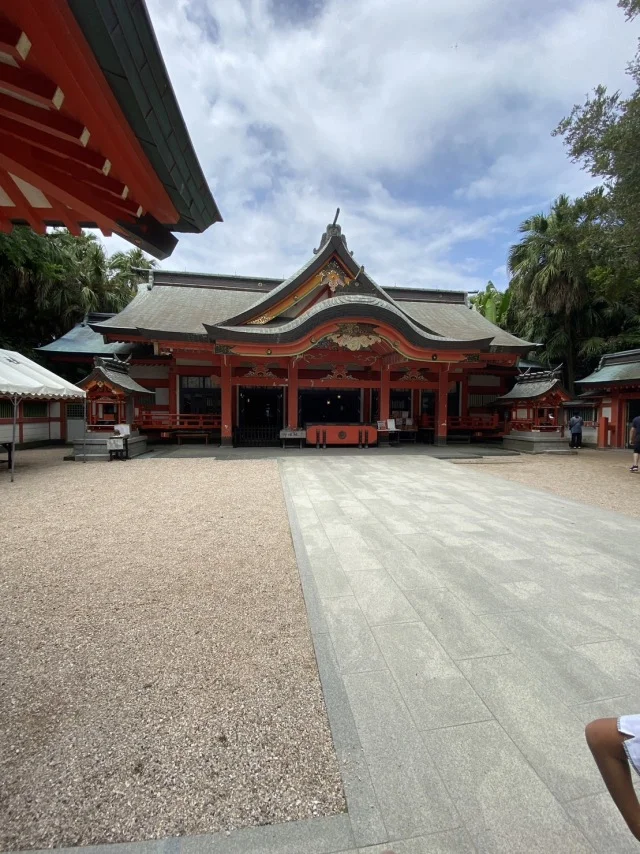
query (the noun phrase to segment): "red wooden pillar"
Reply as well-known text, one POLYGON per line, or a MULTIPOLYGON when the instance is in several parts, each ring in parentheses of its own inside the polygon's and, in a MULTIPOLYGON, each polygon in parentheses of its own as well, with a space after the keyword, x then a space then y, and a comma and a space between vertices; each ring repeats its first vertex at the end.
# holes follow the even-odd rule
POLYGON ((469 376, 467 373, 463 373, 460 380, 460 399, 461 403, 460 414, 464 417, 468 416, 469 412, 469 376))
POLYGON ((448 373, 445 369, 440 371, 438 381, 435 434, 434 439, 436 445, 442 445, 446 444, 447 438, 447 419, 448 397, 448 384, 449 386, 448 373))
POLYGON ((363 403, 362 420, 364 424, 371 422, 371 404, 372 390, 369 388, 365 388, 363 391, 363 403))
POLYGON ((173 415, 178 415, 177 376, 173 363, 169 368, 168 380, 169 386, 169 413, 173 415))
POLYGON ((232 390, 231 375, 232 373, 230 365, 223 363, 221 367, 221 375, 220 379, 221 387, 221 445, 231 445, 233 440, 232 390))
POLYGON ((608 444, 609 420, 606 416, 601 416, 598 420, 597 437, 597 443, 599 448, 606 448, 608 444))
POLYGON ((288 368, 287 414, 287 425, 289 429, 298 429, 298 362, 291 358, 288 368))
POLYGON ((389 366, 382 364, 381 369, 380 395, 379 406, 380 413, 379 417, 381 421, 385 421, 389 419, 390 415, 390 371, 389 366))
POLYGON ((619 396, 613 396, 611 405, 612 421, 614 420, 615 428, 611 443, 613 447, 621 448, 625 448, 628 438, 626 434, 625 400, 619 396))

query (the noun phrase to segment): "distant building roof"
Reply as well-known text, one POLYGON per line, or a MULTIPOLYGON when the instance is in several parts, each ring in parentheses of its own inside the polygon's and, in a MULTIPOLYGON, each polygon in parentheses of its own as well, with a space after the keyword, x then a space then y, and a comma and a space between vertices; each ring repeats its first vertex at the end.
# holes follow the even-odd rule
POLYGON ((602 356, 598 368, 591 374, 577 382, 583 385, 598 386, 617 385, 629 383, 634 384, 640 383, 640 348, 635 350, 621 351, 602 356))
POLYGON ((94 331, 89 324, 105 322, 115 315, 111 313, 89 313, 84 320, 74 326, 71 330, 52 342, 37 349, 46 354, 62 354, 95 356, 116 354, 121 355, 128 355, 132 350, 134 345, 130 343, 123 343, 117 342, 105 343, 102 334, 94 331))

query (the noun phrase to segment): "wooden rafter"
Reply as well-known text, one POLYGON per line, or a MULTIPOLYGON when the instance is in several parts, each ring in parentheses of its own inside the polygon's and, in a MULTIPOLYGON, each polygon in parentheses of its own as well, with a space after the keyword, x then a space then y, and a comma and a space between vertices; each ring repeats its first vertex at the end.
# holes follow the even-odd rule
POLYGON ((28 223, 31 228, 38 233, 44 233, 46 228, 40 217, 29 205, 16 184, 12 181, 8 175, 0 173, 0 187, 13 203, 13 206, 7 206, 2 208, 2 213, 9 220, 23 220, 28 223))
POLYGON ((22 122, 8 117, 3 117, 0 123, 2 131, 52 154, 70 159, 88 169, 92 169, 103 175, 109 175, 111 165, 108 159, 98 152, 82 145, 77 141, 71 142, 22 122))
POLYGON ((0 62, 0 90, 11 93, 27 100, 31 103, 50 108, 60 109, 64 99, 64 94, 55 81, 37 71, 0 62))
POLYGON ((116 222, 120 219, 134 221, 143 212, 137 203, 129 199, 120 199, 94 186, 89 185, 65 172, 42 162, 38 149, 26 144, 21 144, 17 139, 0 131, 0 164, 8 171, 41 188, 45 194, 53 196, 79 212, 87 214, 96 221, 110 219, 116 222))
POLYGON ((29 36, 36 46, 47 46, 38 55, 38 63, 43 72, 54 76, 62 90, 73 94, 74 113, 79 114, 97 140, 97 147, 105 151, 117 151, 119 172, 135 196, 146 210, 151 210, 166 223, 178 222, 179 216, 165 189, 153 171, 139 141, 122 115, 120 106, 73 15, 68 3, 42 3, 37 0, 21 0, 12 16, 19 25, 21 20, 28 21, 29 36), (64 32, 64 41, 51 38, 51 34, 64 32))
POLYGON ((21 28, 12 23, 2 16, 0 16, 0 53, 8 57, 16 63, 19 61, 24 61, 27 57, 31 46, 31 42, 21 28))
POLYGON ((0 92, 0 115, 4 118, 13 119, 23 124, 64 140, 86 146, 90 137, 89 131, 82 123, 75 120, 54 110, 48 110, 25 102, 5 93, 0 92))
MULTIPOLYGON (((96 168, 85 165, 83 161, 83 155, 90 153, 86 149, 75 146, 81 158, 77 158, 72 144, 66 143, 60 140, 53 140, 52 148, 42 148, 36 144, 30 147, 30 152, 33 157, 44 164, 69 174, 121 199, 128 198, 128 188, 124 183, 96 168), (61 155, 54 150, 57 143, 61 145, 73 149, 66 155, 61 155)), ((6 131, 12 135, 12 131, 3 125, 0 134, 6 131)), ((105 161, 99 154, 98 157, 105 165, 109 165, 109 161, 105 161)))

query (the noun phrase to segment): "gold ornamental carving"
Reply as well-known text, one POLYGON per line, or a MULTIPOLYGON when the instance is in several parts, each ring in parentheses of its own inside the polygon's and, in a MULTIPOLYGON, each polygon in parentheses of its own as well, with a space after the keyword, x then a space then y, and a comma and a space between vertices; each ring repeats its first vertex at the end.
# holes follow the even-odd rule
POLYGON ((345 287, 349 282, 341 267, 335 261, 330 263, 323 269, 319 283, 322 287, 326 286, 333 295, 339 287, 345 287))
POLYGON ((248 373, 243 376, 248 377, 275 378, 276 375, 265 366, 263 367, 259 367, 254 365, 248 373))
POLYGON ((256 318, 247 322, 249 326, 250 325, 264 325, 273 319, 273 315, 267 314, 263 314, 256 318))
POLYGON ((334 368, 334 370, 324 377, 323 376, 323 381, 336 380, 345 380, 354 381, 357 379, 347 371, 346 366, 342 365, 339 365, 334 368))
POLYGON ((410 369, 402 376, 401 380, 412 381, 426 381, 426 378, 420 370, 410 369))
POLYGON ((374 332, 374 327, 368 324, 354 323, 339 324, 338 331, 327 335, 326 338, 334 342, 339 346, 354 352, 368 348, 382 341, 382 337, 374 332))

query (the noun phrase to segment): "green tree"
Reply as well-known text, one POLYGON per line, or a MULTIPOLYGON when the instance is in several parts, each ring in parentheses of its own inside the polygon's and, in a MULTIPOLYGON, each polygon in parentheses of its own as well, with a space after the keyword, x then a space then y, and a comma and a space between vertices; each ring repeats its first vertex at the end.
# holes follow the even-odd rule
MULTIPOLYGON (((640 257, 640 144, 640 49, 628 66, 628 72, 635 84, 635 89, 629 98, 623 98, 619 90, 610 94, 605 86, 599 84, 583 104, 574 106, 570 114, 559 123, 553 134, 562 136, 572 160, 579 163, 595 177, 601 179, 609 198, 609 222, 615 228, 614 234, 618 245, 618 251, 625 255, 628 264, 638 265, 640 257)), ((618 6, 625 11, 628 20, 634 19, 640 12, 640 0, 619 0, 618 6)))
POLYGON ((512 276, 510 284, 512 310, 510 314, 511 322, 522 329, 545 328, 545 345, 555 353, 563 353, 566 386, 573 393, 579 349, 579 335, 584 311, 590 300, 590 291, 588 283, 589 257, 588 247, 590 224, 583 201, 571 202, 567 196, 561 195, 553 204, 549 214, 538 213, 526 219, 518 228, 525 236, 509 250, 508 267, 512 276))
POLYGON ((511 296, 511 291, 500 292, 491 280, 489 280, 485 289, 472 297, 470 301, 473 308, 493 323, 499 326, 504 327, 506 323, 511 296))
POLYGON ((120 311, 135 295, 136 275, 132 268, 149 268, 156 263, 148 259, 137 249, 107 257, 102 244, 91 233, 76 237, 61 229, 41 236, 27 228, 17 227, 9 234, 0 233, 0 346, 34 356, 34 349, 65 333, 89 311, 120 311))

